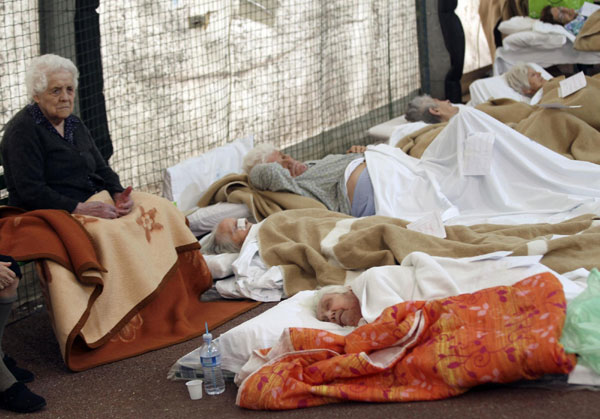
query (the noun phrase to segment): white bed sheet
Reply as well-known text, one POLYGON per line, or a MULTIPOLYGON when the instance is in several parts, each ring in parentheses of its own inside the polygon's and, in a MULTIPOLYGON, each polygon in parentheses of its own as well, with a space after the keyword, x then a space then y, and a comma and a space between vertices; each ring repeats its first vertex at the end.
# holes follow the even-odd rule
POLYGON ((368 147, 365 156, 375 193, 376 214, 415 221, 428 212, 437 211, 446 225, 460 224, 469 225, 484 223, 517 224, 543 222, 558 222, 585 213, 600 214, 600 166, 589 162, 570 160, 533 141, 484 113, 473 108, 459 105, 459 113, 451 119, 447 126, 427 148, 420 160, 407 155, 399 149, 383 144, 368 147), (492 135, 493 142, 487 175, 463 175, 468 159, 483 165, 482 156, 464 146, 471 135, 492 135))

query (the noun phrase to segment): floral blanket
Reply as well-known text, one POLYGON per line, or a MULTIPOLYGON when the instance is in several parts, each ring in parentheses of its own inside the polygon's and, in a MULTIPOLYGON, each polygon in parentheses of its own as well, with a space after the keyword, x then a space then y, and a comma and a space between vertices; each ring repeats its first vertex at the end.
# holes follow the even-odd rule
POLYGON ((236 401, 239 406, 251 409, 291 409, 351 400, 376 402, 431 400, 456 396, 481 383, 506 383, 522 379, 535 379, 546 373, 568 373, 574 366, 576 357, 565 353, 559 341, 565 316, 566 304, 560 283, 548 272, 522 280, 513 286, 493 287, 476 292, 437 300, 408 302, 388 307, 376 321, 358 328, 346 337, 315 329, 290 328, 283 333, 277 346, 269 350, 256 351, 244 369, 252 371, 241 384, 236 401))

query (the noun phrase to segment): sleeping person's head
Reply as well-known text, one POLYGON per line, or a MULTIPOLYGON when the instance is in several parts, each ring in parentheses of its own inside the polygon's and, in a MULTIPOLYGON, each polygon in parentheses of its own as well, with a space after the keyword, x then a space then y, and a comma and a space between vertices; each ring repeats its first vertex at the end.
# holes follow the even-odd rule
POLYGON ((282 152, 269 143, 264 143, 258 145, 247 153, 243 160, 242 166, 245 173, 249 174, 253 167, 258 164, 267 163, 277 163, 289 171, 291 176, 294 177, 299 176, 307 170, 307 166, 288 155, 282 152))
POLYGON ((353 292, 350 287, 338 285, 330 285, 319 289, 315 295, 314 300, 316 315, 319 320, 327 322, 332 322, 342 326, 357 326, 362 316, 360 306, 360 302, 353 292))
POLYGON ((430 95, 425 94, 414 98, 408 103, 405 113, 405 117, 407 121, 412 122, 422 121, 428 123, 437 123, 450 121, 448 120, 458 113, 459 109, 448 100, 433 99, 430 95))
POLYGON ((541 73, 528 65, 523 63, 519 63, 514 66, 507 72, 505 74, 506 81, 511 88, 519 93, 530 97, 534 95, 539 89, 543 87, 547 80, 542 77, 541 73))
POLYGON ((543 22, 564 25, 570 22, 577 17, 578 13, 574 9, 565 7, 559 7, 549 5, 544 7, 541 11, 540 16, 540 20, 543 22))
POLYGON ((211 254, 236 253, 240 252, 242 246, 253 224, 244 218, 237 219, 233 218, 226 218, 217 224, 206 240, 201 241, 203 254, 211 254))

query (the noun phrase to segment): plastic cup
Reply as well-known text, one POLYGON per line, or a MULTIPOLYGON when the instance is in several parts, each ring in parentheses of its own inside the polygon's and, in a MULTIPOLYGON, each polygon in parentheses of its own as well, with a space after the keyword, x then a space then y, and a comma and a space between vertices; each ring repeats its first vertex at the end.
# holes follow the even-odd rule
POLYGON ((202 398, 202 392, 203 380, 199 379, 195 380, 187 381, 186 384, 190 397, 193 400, 197 400, 202 398))

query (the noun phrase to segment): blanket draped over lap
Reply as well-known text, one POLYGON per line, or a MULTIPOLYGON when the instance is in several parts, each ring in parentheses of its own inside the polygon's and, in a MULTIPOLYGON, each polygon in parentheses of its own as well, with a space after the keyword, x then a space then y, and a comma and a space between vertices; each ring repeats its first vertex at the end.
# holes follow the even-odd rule
POLYGON ((248 183, 248 175, 232 174, 220 179, 213 183, 200 199, 198 203, 198 207, 202 207, 219 202, 242 203, 247 205, 256 220, 259 221, 276 212, 289 209, 316 208, 327 208, 320 202, 311 198, 285 192, 277 192, 258 190, 248 183))
MULTIPOLYGON (((68 367, 74 370, 81 370, 185 340, 202 333, 203 325, 199 318, 199 296, 212 285, 212 277, 200 252, 198 242, 187 226, 183 214, 171 203, 163 198, 140 192, 133 192, 134 208, 130 214, 114 220, 103 219, 91 216, 73 215, 58 210, 41 210, 25 212, 12 208, 5 208, 0 219, 0 230, 3 238, 0 251, 21 260, 43 259, 43 277, 48 309, 63 357, 68 367)), ((89 201, 113 202, 109 194, 105 191, 91 197, 89 201)))
POLYGON ((559 341, 565 316, 566 304, 560 283, 548 272, 522 280, 515 285, 489 288, 477 292, 437 300, 406 302, 388 307, 376 321, 360 327, 346 336, 315 329, 290 328, 284 331, 277 345, 270 350, 255 351, 250 361, 258 367, 241 383, 235 403, 249 409, 291 409, 351 400, 374 402, 433 400, 458 395, 477 385, 485 383, 507 383, 523 379, 536 379, 545 374, 567 374, 575 365, 575 355, 565 353, 559 341))
POLYGON ((574 47, 576 50, 587 51, 600 51, 600 11, 596 11, 588 17, 576 38, 574 43, 574 47))
POLYGON ((544 255, 540 262, 559 273, 563 273, 582 267, 589 269, 600 265, 600 221, 594 219, 594 215, 586 215, 556 224, 549 224, 445 226, 446 235, 444 239, 406 229, 407 222, 399 219, 380 216, 357 218, 325 210, 306 209, 281 212, 271 216, 264 221, 259 231, 260 256, 270 266, 281 265, 284 277, 284 291, 289 297, 300 291, 331 284, 344 284, 359 272, 371 267, 399 264, 409 253, 419 251, 435 256, 458 258, 474 256, 500 251, 512 251, 514 256, 535 255, 544 255))
MULTIPOLYGON (((568 158, 600 164, 600 132, 589 124, 577 116, 562 109, 546 109, 509 99, 494 99, 476 106, 476 108, 540 144, 568 158)), ((402 138, 396 145, 412 157, 421 158, 425 150, 448 123, 440 123, 427 126, 402 138)), ((549 90, 547 98, 553 97, 554 83, 544 90, 549 90)), ((596 112, 593 118, 600 123, 600 118, 596 112)), ((548 99, 547 103, 551 103, 551 99, 548 99)), ((555 102, 560 101, 554 97, 555 102)))

